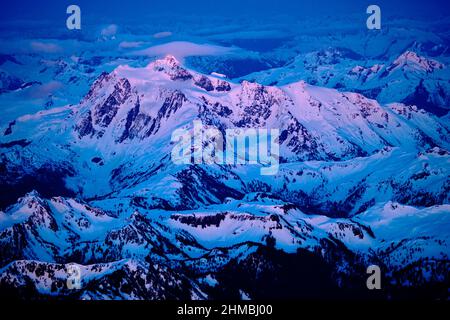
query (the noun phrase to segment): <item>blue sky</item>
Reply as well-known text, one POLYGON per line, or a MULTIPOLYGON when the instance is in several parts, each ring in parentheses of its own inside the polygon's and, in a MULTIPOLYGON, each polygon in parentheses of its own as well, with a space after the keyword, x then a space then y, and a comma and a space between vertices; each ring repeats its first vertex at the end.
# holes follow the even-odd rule
POLYGON ((430 18, 448 15, 450 7, 449 2, 444 0, 432 0, 424 1, 412 0, 408 1, 390 0, 375 1, 361 0, 334 1, 330 0, 301 1, 291 0, 231 0, 219 1, 197 0, 188 1, 180 0, 163 1, 159 0, 146 0, 111 1, 101 0, 96 1, 76 0, 61 0, 57 1, 43 0, 39 1, 24 0, 20 1, 9 1, 2 4, 1 16, 2 20, 19 19, 53 19, 57 20, 65 15, 65 8, 70 4, 79 4, 83 13, 88 19, 132 19, 139 20, 147 15, 158 14, 214 15, 231 16, 243 15, 248 16, 268 16, 276 14, 286 14, 294 16, 333 15, 363 12, 368 5, 373 4, 379 5, 386 16, 393 15, 400 15, 410 17, 415 17, 424 15, 430 18))

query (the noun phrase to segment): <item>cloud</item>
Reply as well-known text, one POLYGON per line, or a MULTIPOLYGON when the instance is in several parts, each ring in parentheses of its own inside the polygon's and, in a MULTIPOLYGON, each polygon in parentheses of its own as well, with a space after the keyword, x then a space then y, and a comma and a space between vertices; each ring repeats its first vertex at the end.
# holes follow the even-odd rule
POLYGON ((155 46, 142 50, 134 52, 135 55, 152 56, 164 56, 169 54, 174 56, 178 59, 181 60, 186 57, 191 56, 198 56, 221 55, 226 54, 236 50, 233 48, 207 44, 198 44, 190 42, 180 41, 176 41, 160 45, 155 46))
POLYGON ((34 41, 30 43, 31 49, 34 51, 48 53, 57 53, 62 51, 63 50, 59 45, 52 43, 46 42, 34 41))
POLYGON ((141 41, 124 41, 119 44, 119 48, 124 49, 133 48, 137 48, 143 45, 145 43, 141 41))
POLYGON ((31 86, 28 91, 27 89, 24 93, 27 97, 34 99, 42 99, 46 98, 63 87, 62 83, 58 81, 52 81, 39 85, 31 86))
POLYGON ((164 31, 164 32, 155 33, 153 36, 154 38, 159 39, 168 37, 172 36, 172 32, 168 31, 164 31))
POLYGON ((110 37, 115 36, 118 30, 118 26, 114 24, 112 24, 106 27, 101 30, 101 35, 104 37, 110 37))

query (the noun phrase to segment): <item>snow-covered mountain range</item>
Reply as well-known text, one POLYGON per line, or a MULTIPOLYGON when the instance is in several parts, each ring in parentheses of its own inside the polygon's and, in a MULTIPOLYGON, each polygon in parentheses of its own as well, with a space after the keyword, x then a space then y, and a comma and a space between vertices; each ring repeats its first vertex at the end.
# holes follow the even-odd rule
MULTIPOLYGON (((254 75, 265 84, 277 78, 277 84, 267 85, 246 81, 238 82, 188 69, 173 56, 157 59, 142 68, 123 64, 98 76, 78 103, 44 109, 2 122, 0 129, 0 282, 3 292, 31 297, 54 296, 81 299, 118 298, 129 299, 187 299, 295 297, 372 297, 366 286, 366 266, 378 264, 383 271, 384 297, 431 294, 435 298, 448 298, 450 241, 450 124, 448 119, 424 110, 427 106, 408 103, 412 73, 424 88, 443 86, 438 105, 445 104, 448 82, 437 78, 448 76, 445 65, 407 51, 388 65, 337 71, 332 79, 359 93, 348 92, 326 82, 292 81, 275 70, 254 75), (194 119, 223 131, 230 128, 255 128, 280 129, 280 166, 276 176, 259 175, 260 165, 174 164, 171 160, 171 135, 178 127, 191 131, 194 119), (81 269, 82 286, 72 291, 66 285, 69 266, 75 263, 81 269), (384 88, 372 99, 366 97, 371 82, 384 88), (389 89, 394 78, 406 85, 404 91, 389 89), (402 102, 383 103, 384 98, 402 102)), ((339 54, 335 52, 311 54, 292 63, 316 79, 320 68, 309 70, 310 62, 339 54)))
POLYGON ((419 105, 424 109, 439 116, 449 113, 449 73, 446 65, 435 59, 419 55, 415 51, 407 50, 400 54, 389 59, 374 59, 370 60, 348 49, 340 48, 331 48, 324 50, 300 54, 287 66, 257 72, 243 77, 265 84, 286 84, 301 79, 313 84, 354 92, 359 92, 370 98, 376 99, 382 103, 400 102, 419 105))

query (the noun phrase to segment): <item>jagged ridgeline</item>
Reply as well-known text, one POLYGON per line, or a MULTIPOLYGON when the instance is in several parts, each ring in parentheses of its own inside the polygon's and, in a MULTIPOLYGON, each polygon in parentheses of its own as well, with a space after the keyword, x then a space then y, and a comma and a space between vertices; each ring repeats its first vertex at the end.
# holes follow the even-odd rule
POLYGON ((448 296, 449 271, 450 190, 449 167, 450 126, 448 121, 413 105, 398 103, 381 104, 361 94, 314 86, 303 81, 273 87, 244 81, 239 83, 189 70, 171 55, 143 67, 120 66, 99 76, 79 103, 41 111, 21 117, 7 125, 0 141, 1 212, 0 217, 0 283, 3 293, 29 297, 152 299, 172 299, 342 297, 398 297, 422 295, 444 298, 448 296), (189 129, 196 120, 222 131, 232 128, 279 128, 280 163, 278 172, 272 176, 261 176, 260 165, 176 164, 171 161, 171 134, 178 128, 189 129), (371 293, 366 288, 366 266, 376 264, 382 267, 385 287, 381 292, 371 293), (79 265, 82 280, 81 287, 73 291, 66 284, 70 262, 79 265))

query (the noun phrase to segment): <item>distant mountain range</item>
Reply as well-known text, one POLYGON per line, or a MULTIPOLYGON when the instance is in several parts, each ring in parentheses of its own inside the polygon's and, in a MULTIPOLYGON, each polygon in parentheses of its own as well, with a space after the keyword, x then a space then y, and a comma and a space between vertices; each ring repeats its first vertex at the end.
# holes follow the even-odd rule
POLYGON ((370 61, 354 52, 348 49, 340 48, 331 48, 327 50, 300 54, 288 65, 247 75, 244 77, 265 84, 286 84, 299 79, 303 79, 309 83, 322 86, 334 88, 344 91, 358 92, 370 98, 375 99, 382 103, 400 102, 417 105, 426 110, 439 116, 446 115, 449 111, 450 100, 449 95, 450 73, 445 65, 436 60, 419 55, 415 52, 408 50, 384 64, 382 59, 370 61))

